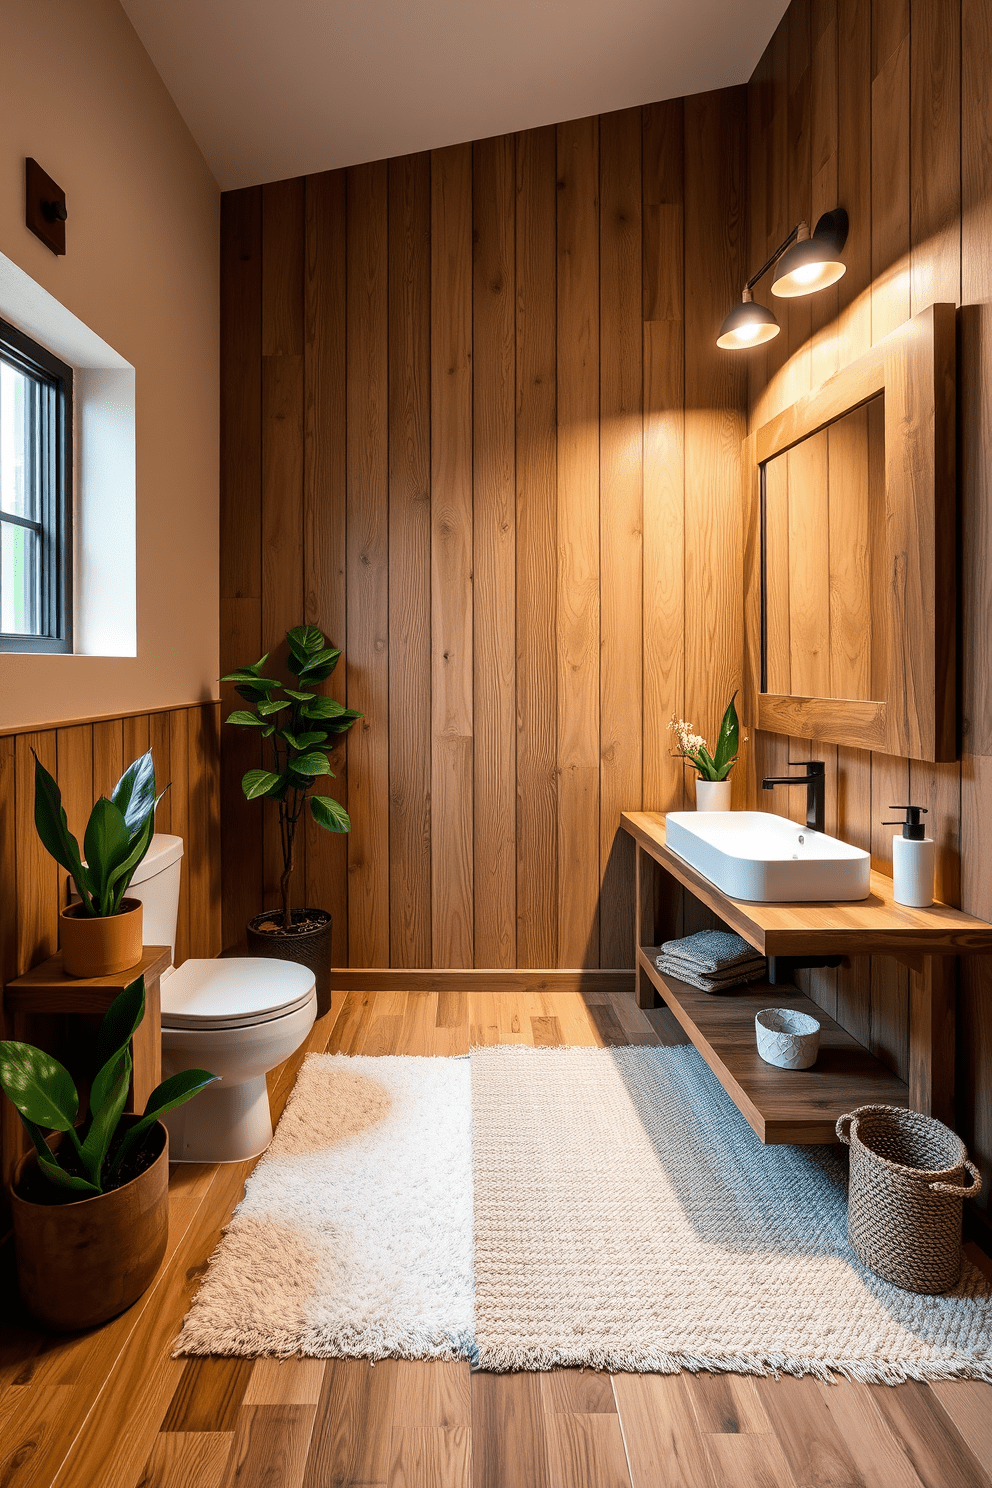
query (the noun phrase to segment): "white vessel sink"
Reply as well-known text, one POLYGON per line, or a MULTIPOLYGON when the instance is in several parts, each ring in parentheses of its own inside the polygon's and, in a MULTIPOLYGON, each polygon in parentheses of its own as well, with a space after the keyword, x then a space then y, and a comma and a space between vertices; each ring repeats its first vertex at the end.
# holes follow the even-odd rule
POLYGON ((729 811, 725 812, 669 812, 666 818, 667 846, 730 897, 753 902, 794 902, 853 901, 865 899, 870 894, 870 855, 862 850, 769 812, 729 811))

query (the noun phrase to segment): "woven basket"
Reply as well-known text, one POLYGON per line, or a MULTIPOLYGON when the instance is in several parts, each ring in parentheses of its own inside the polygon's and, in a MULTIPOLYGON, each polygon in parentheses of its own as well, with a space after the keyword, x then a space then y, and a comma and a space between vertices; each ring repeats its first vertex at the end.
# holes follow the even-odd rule
POLYGON ((962 1198, 979 1194, 982 1181, 960 1138, 940 1121, 917 1112, 885 1105, 865 1105, 840 1118, 835 1126, 839 1140, 850 1147, 848 1240, 865 1265, 885 1280, 914 1293, 939 1294, 954 1286, 961 1273, 962 1198), (967 1172, 971 1184, 963 1183, 967 1172))

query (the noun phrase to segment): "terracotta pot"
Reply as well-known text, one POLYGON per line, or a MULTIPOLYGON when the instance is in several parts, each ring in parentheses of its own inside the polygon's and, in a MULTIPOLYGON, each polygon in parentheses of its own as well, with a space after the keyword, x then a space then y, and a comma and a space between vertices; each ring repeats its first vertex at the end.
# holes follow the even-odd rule
POLYGON ((18 1279, 22 1300, 33 1317, 50 1331, 67 1332, 95 1326, 121 1313, 141 1296, 151 1283, 165 1255, 168 1238, 168 1135, 163 1123, 157 1122, 149 1141, 158 1141, 157 1157, 139 1176, 117 1190, 66 1204, 40 1204, 21 1197, 20 1191, 36 1162, 33 1150, 17 1166, 11 1197, 18 1279))
POLYGON ((116 974, 136 965, 142 959, 143 941, 142 902, 137 899, 123 898, 119 914, 103 917, 84 915, 81 904, 73 904, 62 911, 60 921, 63 968, 66 975, 78 978, 92 978, 116 974))
POLYGON ((729 779, 722 781, 709 781, 697 776, 696 783, 696 811, 730 811, 732 786, 729 779))
POLYGON ((332 916, 323 910, 309 908, 291 911, 294 925, 305 925, 311 922, 308 928, 286 932, 282 927, 282 911, 270 910, 254 917, 247 924, 247 946, 249 954, 290 961, 303 965, 314 973, 318 1003, 317 1016, 321 1017, 331 1009, 331 960, 332 916), (274 925, 274 930, 260 930, 261 924, 274 925))

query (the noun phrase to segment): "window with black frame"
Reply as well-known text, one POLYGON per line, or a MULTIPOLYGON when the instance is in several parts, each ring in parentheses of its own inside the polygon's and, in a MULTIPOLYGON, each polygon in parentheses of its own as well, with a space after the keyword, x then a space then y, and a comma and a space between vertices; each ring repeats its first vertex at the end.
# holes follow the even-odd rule
POLYGON ((72 616, 72 369, 27 336, 0 320, 0 651, 67 652, 72 650, 71 620, 72 616))

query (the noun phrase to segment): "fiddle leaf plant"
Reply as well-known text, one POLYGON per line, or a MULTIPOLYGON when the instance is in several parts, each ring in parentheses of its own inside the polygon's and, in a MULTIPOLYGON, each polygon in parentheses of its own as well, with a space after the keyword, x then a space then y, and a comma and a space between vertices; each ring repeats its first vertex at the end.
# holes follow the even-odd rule
POLYGON ((117 914, 135 871, 149 849, 154 831, 155 810, 165 791, 157 796, 152 754, 150 750, 128 767, 108 798, 101 796, 94 806, 85 830, 82 855, 76 837, 70 832, 59 786, 35 754, 35 825, 46 851, 72 876, 85 916, 106 917, 117 914))
POLYGON ((363 715, 314 690, 329 678, 341 656, 341 650, 330 646, 323 632, 316 626, 298 625, 285 634, 289 646, 288 669, 295 681, 293 686, 263 674, 270 652, 256 663, 238 668, 220 680, 234 683, 237 694, 250 706, 232 711, 225 722, 241 727, 258 729, 272 747, 271 769, 257 768, 245 772, 241 787, 247 800, 269 799, 277 803, 283 864, 280 882, 283 929, 292 930, 291 888, 296 830, 307 803, 313 820, 325 830, 341 833, 351 830, 349 814, 333 796, 317 793, 317 782, 323 778, 335 778, 325 749, 363 715))
POLYGON ((34 1146, 40 1173, 55 1188, 71 1191, 77 1198, 88 1198, 118 1186, 118 1176, 129 1158, 138 1156, 147 1133, 160 1116, 187 1100, 217 1077, 201 1069, 184 1070, 160 1083, 150 1095, 140 1119, 129 1126, 121 1123, 132 1077, 131 1040, 145 1013, 145 980, 140 976, 119 994, 106 1013, 97 1036, 95 1062, 86 1112, 80 1121, 80 1098, 72 1076, 56 1058, 30 1044, 0 1040, 0 1085, 17 1110, 34 1146), (62 1143, 54 1152, 45 1139, 45 1129, 66 1134, 62 1143))

